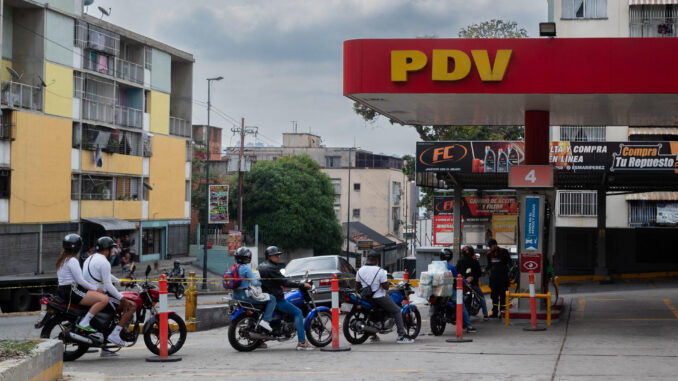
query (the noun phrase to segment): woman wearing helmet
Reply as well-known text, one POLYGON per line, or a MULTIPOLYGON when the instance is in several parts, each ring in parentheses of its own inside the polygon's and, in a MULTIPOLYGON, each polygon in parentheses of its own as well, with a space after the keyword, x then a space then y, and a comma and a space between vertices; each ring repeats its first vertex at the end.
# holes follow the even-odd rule
POLYGON ((64 237, 62 245, 63 249, 56 263, 58 282, 58 287, 57 292, 60 297, 72 304, 78 304, 91 307, 88 312, 76 326, 78 328, 87 332, 97 332, 90 325, 90 319, 104 308, 105 308, 109 300, 107 296, 99 289, 95 286, 85 281, 77 256, 82 247, 82 240, 80 236, 76 234, 70 234, 64 237))
POLYGON ((476 293, 480 296, 482 312, 483 312, 483 320, 488 321, 488 311, 485 297, 479 285, 479 279, 482 274, 479 262, 476 259, 474 249, 470 246, 464 246, 461 252, 461 256, 456 265, 457 270, 476 293))
MULTIPOLYGON (((261 281, 257 280, 249 264, 251 263, 252 254, 250 250, 244 247, 241 247, 235 251, 235 258, 238 274, 241 281, 239 286, 234 291, 233 296, 235 299, 255 304, 262 304, 262 301, 257 300, 246 295, 246 291, 249 287, 250 283, 254 286, 261 286, 261 281)), ((269 299, 266 303, 266 306, 260 322, 259 321, 259 326, 270 332, 273 330, 270 324, 274 310, 276 306, 276 300, 274 296, 269 294, 269 299)))

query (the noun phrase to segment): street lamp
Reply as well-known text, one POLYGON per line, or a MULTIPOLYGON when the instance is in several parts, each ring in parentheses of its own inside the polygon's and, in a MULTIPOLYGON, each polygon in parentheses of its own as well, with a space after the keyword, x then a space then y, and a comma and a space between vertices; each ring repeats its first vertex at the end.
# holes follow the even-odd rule
POLYGON ((205 207, 204 211, 205 217, 205 223, 203 237, 204 256, 203 259, 203 277, 202 288, 203 290, 207 289, 207 285, 206 281, 207 275, 207 259, 208 255, 207 240, 208 235, 207 232, 209 224, 209 170, 210 148, 210 122, 211 100, 211 81, 219 81, 223 79, 222 75, 214 78, 207 78, 208 86, 207 115, 207 126, 205 130, 206 138, 206 149, 205 172, 205 207))

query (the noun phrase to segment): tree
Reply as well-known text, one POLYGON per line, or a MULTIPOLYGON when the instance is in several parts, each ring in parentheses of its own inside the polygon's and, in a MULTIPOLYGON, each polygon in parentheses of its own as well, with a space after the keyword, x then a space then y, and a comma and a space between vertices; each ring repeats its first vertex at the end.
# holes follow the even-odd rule
POLYGON ((512 21, 506 21, 495 19, 482 22, 477 24, 473 24, 461 29, 457 35, 461 38, 524 38, 528 37, 527 31, 523 28, 519 28, 516 22, 512 21))
POLYGON ((409 155, 403 155, 402 158, 404 162, 403 168, 403 172, 407 177, 408 181, 412 181, 415 180, 415 159, 413 156, 409 155))
POLYGON ((244 223, 248 231, 254 231, 254 225, 259 224, 260 241, 268 245, 274 245, 290 250, 301 248, 312 248, 315 254, 336 254, 341 250, 342 238, 341 227, 338 222, 334 210, 334 190, 329 177, 320 171, 320 166, 307 155, 299 155, 290 157, 282 157, 272 162, 258 162, 253 165, 251 171, 243 178, 243 207, 244 223))

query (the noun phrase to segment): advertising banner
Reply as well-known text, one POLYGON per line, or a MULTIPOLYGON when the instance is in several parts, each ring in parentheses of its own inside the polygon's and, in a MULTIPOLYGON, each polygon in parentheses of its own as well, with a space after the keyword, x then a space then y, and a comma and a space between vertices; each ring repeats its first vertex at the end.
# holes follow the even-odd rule
POLYGON ((491 230, 494 234, 494 239, 497 240, 499 245, 516 245, 516 234, 515 234, 518 222, 518 215, 493 215, 492 218, 491 230))
POLYGON ((209 222, 215 224, 224 224, 229 222, 228 201, 229 185, 209 185, 209 222))
POLYGON ((593 170, 613 172, 648 171, 673 171, 678 170, 678 142, 572 142, 563 141, 559 142, 551 142, 550 151, 550 163, 557 169, 572 171, 585 170, 593 170))
POLYGON ((433 217, 433 243, 435 246, 442 245, 453 245, 454 241, 454 217, 449 215, 439 215, 433 217))
POLYGON ((539 241, 540 205, 540 198, 532 196, 525 196, 525 217, 524 240, 524 245, 526 250, 538 250, 539 244, 538 239, 539 241))
POLYGON ((458 142, 444 141, 437 142, 417 142, 416 153, 417 157, 416 166, 416 172, 442 172, 481 173, 508 172, 510 166, 521 165, 524 161, 525 155, 524 142, 491 141, 458 142))
POLYGON ((657 218, 656 222, 659 224, 678 224, 678 203, 659 203, 657 206, 657 218))

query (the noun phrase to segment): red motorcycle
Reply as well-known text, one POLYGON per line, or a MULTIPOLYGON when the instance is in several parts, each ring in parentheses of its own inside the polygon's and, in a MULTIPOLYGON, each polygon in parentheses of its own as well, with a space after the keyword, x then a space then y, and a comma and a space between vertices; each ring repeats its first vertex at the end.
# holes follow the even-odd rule
MULTIPOLYGON (((121 313, 115 313, 110 304, 93 318, 90 324, 99 332, 89 333, 76 328, 76 324, 87 312, 89 307, 71 304, 56 295, 51 295, 41 299, 42 309, 40 318, 35 325, 36 330, 42 328, 41 337, 61 340, 64 344, 63 361, 72 361, 77 359, 87 352, 90 347, 104 348, 110 351, 119 351, 120 347, 106 341, 107 337, 118 323, 121 317, 121 313)), ((135 282, 129 283, 128 287, 136 288, 135 292, 126 291, 121 293, 125 298, 133 301, 136 305, 136 312, 126 328, 120 334, 121 338, 132 346, 136 343, 140 333, 140 323, 144 321, 143 328, 144 343, 151 352, 158 355, 160 343, 159 336, 159 314, 155 306, 159 299, 159 292, 156 286, 151 285, 147 279, 140 285, 135 282), (146 321, 146 311, 150 311, 150 315, 146 321)), ((178 351, 185 343, 187 332, 185 323, 181 317, 171 310, 168 314, 168 354, 172 354, 178 351)), ((146 270, 146 278, 151 270, 149 265, 146 270)))

